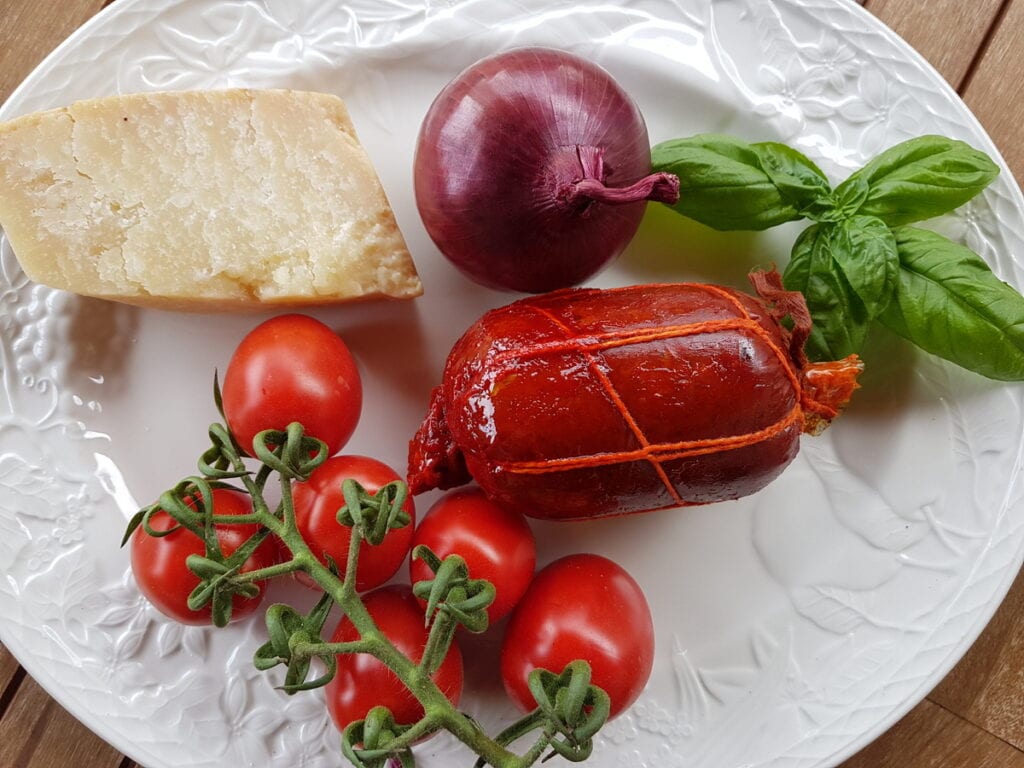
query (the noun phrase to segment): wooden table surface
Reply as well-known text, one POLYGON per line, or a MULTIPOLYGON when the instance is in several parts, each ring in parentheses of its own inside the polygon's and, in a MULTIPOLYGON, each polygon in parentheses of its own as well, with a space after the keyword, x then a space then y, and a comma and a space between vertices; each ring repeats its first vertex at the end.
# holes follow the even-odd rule
MULTIPOLYGON (((999 612, 965 658, 931 694, 886 734, 842 766, 850 768, 1024 768, 1024 576, 1019 576, 999 612)), ((1024 0, 866 0, 862 4, 910 42, 956 88, 1000 148, 1019 182, 1024 182, 1024 99, 1019 94, 1024 77, 1024 0)), ((0 768, 132 768, 136 764, 90 732, 43 692, 4 648, 0 647, 0 768)), ((102 0, 0 0, 0 103, 53 47, 110 1, 102 0)))

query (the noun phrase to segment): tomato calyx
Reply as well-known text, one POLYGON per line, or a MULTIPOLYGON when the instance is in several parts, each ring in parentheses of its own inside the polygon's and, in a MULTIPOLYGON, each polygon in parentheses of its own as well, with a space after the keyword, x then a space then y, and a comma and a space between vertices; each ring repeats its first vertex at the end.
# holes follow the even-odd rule
POLYGON ((390 710, 383 706, 377 706, 370 710, 365 719, 352 722, 344 730, 342 736, 342 752, 354 766, 364 766, 368 768, 389 768, 396 760, 402 768, 414 768, 415 762, 411 749, 411 743, 427 734, 426 720, 411 726, 396 723, 390 710))
POLYGON ((283 663, 287 669, 284 684, 279 688, 289 694, 322 687, 332 679, 337 669, 337 655, 333 650, 323 648, 322 633, 334 602, 330 594, 324 593, 308 614, 301 614, 287 604, 274 604, 267 610, 266 618, 269 640, 256 651, 253 658, 254 666, 261 671, 267 671, 283 663), (318 659, 325 667, 324 675, 307 682, 313 659, 318 659))
MULTIPOLYGON (((544 735, 535 745, 538 750, 537 758, 549 747, 552 751, 546 758, 557 754, 572 762, 582 762, 592 754, 593 738, 608 719, 610 712, 610 699, 603 689, 593 684, 590 665, 586 661, 577 660, 568 664, 559 675, 544 669, 534 669, 529 676, 530 690, 537 704, 537 708, 498 734, 494 739, 499 744, 508 745, 535 730, 544 730, 544 735)), ((473 768, 482 768, 487 764, 481 757, 473 768)))
POLYGON ((610 712, 610 699, 605 691, 591 682, 591 667, 586 661, 578 660, 571 663, 558 675, 544 669, 535 669, 529 676, 530 690, 538 704, 538 711, 557 727, 562 738, 551 739, 550 748, 570 761, 579 762, 589 757, 593 747, 592 739, 607 720, 610 712))
MULTIPOLYGON (((405 482, 395 481, 386 484, 374 493, 368 491, 354 479, 349 478, 342 482, 342 491, 345 503, 338 511, 337 518, 339 525, 350 527, 359 532, 360 538, 375 546, 382 544, 385 536, 391 530, 405 527, 411 523, 411 516, 402 508, 409 495, 405 482)), ((349 550, 359 550, 356 545, 349 550)))
POLYGON ((465 561, 460 555, 449 555, 442 559, 424 545, 419 545, 413 549, 412 557, 422 559, 436 576, 432 579, 422 580, 413 584, 412 591, 416 597, 426 601, 425 624, 431 630, 420 663, 426 674, 433 674, 443 662, 448 649, 454 641, 456 631, 460 625, 474 633, 485 632, 489 624, 488 608, 494 601, 496 594, 495 586, 487 580, 471 578, 465 561))
POLYGON ((413 549, 412 558, 423 560, 435 575, 433 579, 419 581, 413 584, 413 593, 419 598, 426 601, 426 620, 428 625, 437 624, 439 620, 445 619, 454 626, 461 625, 472 633, 482 633, 489 627, 489 618, 487 609, 494 601, 496 594, 495 586, 487 580, 470 578, 468 567, 464 559, 458 555, 448 555, 442 560, 426 545, 418 545, 413 549))

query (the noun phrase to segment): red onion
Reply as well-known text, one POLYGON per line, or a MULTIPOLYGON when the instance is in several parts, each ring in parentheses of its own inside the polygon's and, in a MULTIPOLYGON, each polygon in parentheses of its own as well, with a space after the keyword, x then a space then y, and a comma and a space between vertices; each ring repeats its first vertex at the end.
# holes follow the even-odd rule
POLYGON ((538 293, 581 283, 622 252, 639 227, 647 199, 673 203, 678 199, 679 179, 668 173, 651 174, 649 137, 638 107, 605 70, 576 56, 555 49, 525 48, 501 53, 475 63, 449 83, 434 100, 421 127, 415 162, 415 198, 427 231, 443 254, 472 279, 491 287, 538 293))

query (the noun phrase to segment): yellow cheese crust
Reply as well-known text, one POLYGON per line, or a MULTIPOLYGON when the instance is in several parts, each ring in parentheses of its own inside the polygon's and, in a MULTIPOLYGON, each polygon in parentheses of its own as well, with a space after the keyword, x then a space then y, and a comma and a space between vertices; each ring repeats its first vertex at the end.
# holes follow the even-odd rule
POLYGON ((179 309, 222 310, 339 302, 381 296, 409 299, 422 293, 422 286, 379 179, 357 137, 343 102, 332 95, 284 90, 233 90, 138 94, 85 101, 0 124, 0 221, 26 274, 35 281, 75 293, 145 305, 179 309))

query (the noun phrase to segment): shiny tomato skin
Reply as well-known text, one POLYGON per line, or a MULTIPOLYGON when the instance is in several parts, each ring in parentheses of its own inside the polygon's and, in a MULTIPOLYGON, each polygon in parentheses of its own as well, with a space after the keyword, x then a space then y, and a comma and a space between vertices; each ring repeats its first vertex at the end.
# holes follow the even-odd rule
MULTIPOLYGON (((180 623, 192 625, 207 625, 211 623, 211 607, 209 603, 197 612, 187 607, 188 596, 199 583, 199 578, 186 567, 186 559, 191 554, 203 555, 205 551, 202 541, 187 529, 181 528, 163 537, 149 536, 140 525, 133 533, 130 544, 131 563, 135 580, 142 594, 161 612, 180 623)), ((252 513, 251 498, 246 494, 226 489, 214 489, 213 494, 214 513, 220 515, 239 515, 252 513)), ((260 528, 256 524, 217 525, 218 542, 224 555, 229 556, 260 528)), ((244 572, 271 566, 277 561, 278 550, 272 538, 268 537, 241 567, 244 572)), ((256 582, 262 590, 257 597, 248 599, 235 595, 230 620, 235 621, 250 615, 258 609, 262 601, 264 582, 256 582)), ((150 527, 156 530, 167 530, 177 525, 170 515, 161 510, 150 517, 150 527)))
MULTIPOLYGON (((345 503, 341 487, 344 479, 353 478, 372 494, 387 483, 400 479, 399 475, 387 465, 370 457, 346 454, 332 457, 312 472, 308 480, 293 485, 293 496, 297 527, 314 554, 326 564, 326 555, 330 556, 342 572, 346 566, 352 529, 337 523, 337 512, 345 503)), ((414 500, 410 494, 403 505, 403 510, 410 515, 411 521, 407 526, 389 531, 381 544, 375 546, 361 541, 355 589, 361 592, 381 585, 397 572, 407 556, 413 537, 416 517, 414 500)), ((312 587, 311 579, 299 572, 299 580, 312 587)))
MULTIPOLYGON (((355 720, 363 719, 372 706, 388 706, 398 724, 412 724, 423 716, 423 708, 396 676, 381 662, 369 654, 339 654, 337 674, 325 688, 327 705, 331 717, 339 731, 355 720)), ((383 634, 405 655, 417 663, 421 658, 429 632, 424 626, 424 615, 419 602, 407 586, 393 585, 367 593, 363 598, 367 610, 383 634)), ((432 679, 455 706, 459 703, 463 685, 463 661, 458 645, 453 642, 444 660, 432 679)), ((331 642, 346 642, 358 639, 358 632, 346 616, 339 623, 332 637, 331 642)))
POLYGON ((337 453, 349 439, 357 424, 362 406, 362 384, 355 361, 345 342, 327 326, 314 318, 298 314, 276 316, 254 328, 236 348, 223 378, 222 397, 225 419, 243 449, 253 454, 252 441, 256 434, 266 429, 284 429, 292 422, 301 422, 307 434, 326 442, 329 456, 337 453))
MULTIPOLYGON (((458 554, 466 561, 470 577, 489 580, 496 588, 496 599, 487 610, 491 625, 510 613, 527 589, 534 574, 536 559, 535 539, 525 517, 517 512, 503 508, 488 499, 479 488, 472 487, 450 491, 435 502, 421 521, 413 539, 413 547, 424 544, 441 558, 451 554, 458 554)), ((432 571, 422 559, 410 559, 410 578, 413 583, 434 577, 432 571)))
POLYGON ((654 651, 654 628, 649 606, 637 582, 615 562, 597 555, 579 553, 556 560, 539 572, 514 612, 506 630, 501 653, 501 674, 507 693, 522 710, 531 711, 536 705, 527 685, 527 675, 535 668, 544 668, 558 675, 570 661, 582 658, 592 666, 592 682, 604 689, 611 699, 611 718, 633 703, 642 691, 651 673, 654 651))

